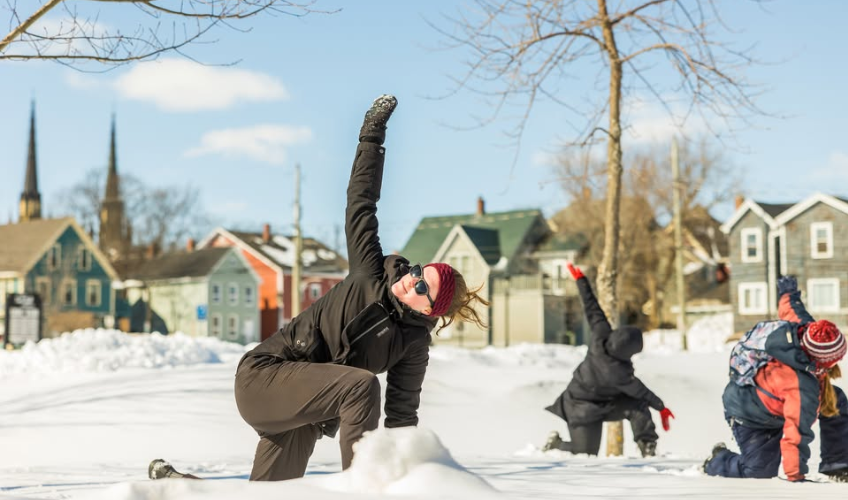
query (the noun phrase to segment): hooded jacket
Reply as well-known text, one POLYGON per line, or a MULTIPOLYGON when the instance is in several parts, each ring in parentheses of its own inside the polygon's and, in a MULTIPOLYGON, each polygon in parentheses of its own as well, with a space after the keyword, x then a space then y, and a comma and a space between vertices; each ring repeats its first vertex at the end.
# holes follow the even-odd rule
POLYGON ((595 296, 587 278, 576 280, 584 307, 584 311, 592 333, 587 355, 574 372, 570 383, 554 404, 545 409, 559 416, 572 425, 579 425, 602 421, 612 412, 620 399, 627 398, 644 401, 658 412, 665 407, 663 402, 636 377, 631 358, 643 348, 642 331, 635 327, 627 326, 613 330, 595 296))
POLYGON ((809 444, 814 438, 812 426, 817 417, 819 404, 819 383, 814 373, 816 368, 801 347, 798 336, 799 327, 813 321, 800 299, 800 292, 784 293, 780 298, 779 315, 783 323, 766 338, 764 349, 773 359, 758 370, 754 379, 755 385, 738 386, 732 379, 726 387, 722 398, 726 416, 732 425, 739 424, 749 427, 769 429, 782 428, 784 433, 780 444, 784 471, 790 480, 801 480, 808 471, 807 462, 810 456, 809 444))
POLYGON ((364 369, 376 374, 388 372, 385 402, 385 428, 417 425, 421 390, 429 357, 430 333, 436 323, 435 319, 412 310, 399 302, 389 288, 409 271, 409 262, 401 256, 384 256, 378 236, 377 205, 380 196, 384 158, 384 147, 363 141, 358 147, 348 186, 345 230, 350 270, 346 278, 280 330, 253 349, 246 356, 273 356, 282 360, 340 364, 364 369))

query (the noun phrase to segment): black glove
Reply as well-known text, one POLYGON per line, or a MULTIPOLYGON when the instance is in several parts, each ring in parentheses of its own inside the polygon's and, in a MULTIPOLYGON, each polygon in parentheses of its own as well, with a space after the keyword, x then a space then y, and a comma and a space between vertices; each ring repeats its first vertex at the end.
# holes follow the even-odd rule
POLYGON ((798 291, 798 287, 797 280, 794 276, 787 275, 785 276, 780 276, 777 281, 777 285, 778 297, 779 297, 787 293, 793 293, 798 291))

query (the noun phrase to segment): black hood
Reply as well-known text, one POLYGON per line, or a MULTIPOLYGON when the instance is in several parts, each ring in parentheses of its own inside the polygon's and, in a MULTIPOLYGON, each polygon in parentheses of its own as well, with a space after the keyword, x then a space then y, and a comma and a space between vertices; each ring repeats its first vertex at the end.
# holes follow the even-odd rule
POLYGON ((437 322, 436 318, 430 317, 413 310, 399 301, 395 295, 391 292, 391 287, 404 276, 409 273, 409 261, 404 257, 397 255, 384 256, 384 273, 386 289, 386 298, 387 304, 396 312, 400 322, 408 325, 425 327, 429 330, 433 329, 437 322))
POLYGON ((626 326, 612 331, 606 343, 606 351, 614 358, 624 361, 629 361, 632 356, 642 351, 643 347, 643 337, 642 332, 639 328, 632 326, 626 326))

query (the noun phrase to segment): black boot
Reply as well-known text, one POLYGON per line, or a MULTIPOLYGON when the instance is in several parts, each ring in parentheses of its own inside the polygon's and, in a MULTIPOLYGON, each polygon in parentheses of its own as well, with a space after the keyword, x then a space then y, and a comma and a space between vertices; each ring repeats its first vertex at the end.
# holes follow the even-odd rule
POLYGON ((359 136, 360 142, 370 142, 382 145, 385 139, 386 125, 398 103, 397 99, 393 95, 384 94, 375 99, 369 110, 366 113, 359 136))
POLYGON ((652 457, 656 456, 656 449, 657 445, 656 441, 637 441, 637 444, 642 455, 642 457, 652 457))
POLYGON ((708 465, 710 461, 714 459, 719 453, 728 449, 724 442, 716 443, 712 449, 711 454, 704 462, 701 469, 705 472, 708 465))
POLYGON ((176 471, 171 464, 164 460, 160 459, 154 459, 149 465, 148 474, 150 479, 155 480, 169 478, 186 478, 188 475, 176 471))
POLYGON ((825 472, 823 474, 827 475, 830 481, 844 483, 848 483, 848 468, 844 468, 846 469, 842 469, 825 472))

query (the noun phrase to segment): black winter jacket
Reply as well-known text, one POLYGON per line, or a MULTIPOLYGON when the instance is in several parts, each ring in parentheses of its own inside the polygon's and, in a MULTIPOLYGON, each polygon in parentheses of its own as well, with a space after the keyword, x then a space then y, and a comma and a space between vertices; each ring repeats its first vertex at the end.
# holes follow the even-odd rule
POLYGON ((635 376, 631 357, 643 349, 642 333, 637 327, 627 326, 613 330, 595 296, 586 277, 576 280, 592 335, 587 355, 574 372, 572 380, 553 405, 545 408, 573 425, 582 425, 604 420, 615 408, 616 402, 623 398, 629 398, 646 401, 648 405, 658 411, 664 408, 662 400, 646 387, 642 381, 635 376))
POLYGON ((408 272, 409 261, 399 256, 384 256, 378 236, 377 205, 380 196, 384 159, 384 147, 364 141, 358 145, 348 187, 345 227, 350 271, 347 277, 295 318, 291 323, 257 346, 247 356, 274 356, 283 360, 319 363, 335 363, 364 369, 376 374, 388 372, 384 423, 386 427, 417 426, 420 393, 429 359, 430 333, 437 320, 412 310, 400 303, 390 291, 391 286, 408 272))

